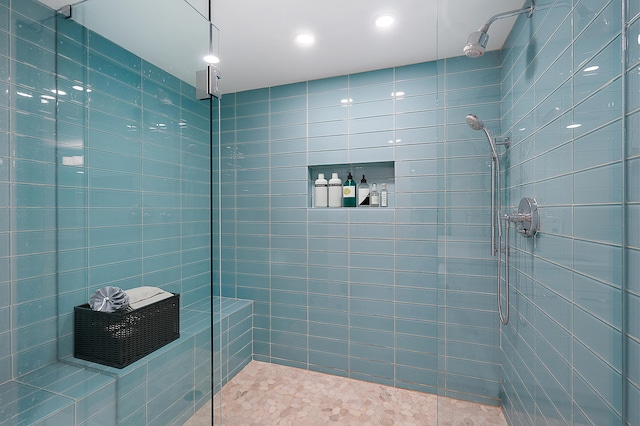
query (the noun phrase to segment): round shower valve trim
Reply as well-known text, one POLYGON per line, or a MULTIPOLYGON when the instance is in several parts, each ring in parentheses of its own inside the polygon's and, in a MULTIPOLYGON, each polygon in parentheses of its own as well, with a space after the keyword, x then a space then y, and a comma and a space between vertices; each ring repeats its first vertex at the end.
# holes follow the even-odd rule
POLYGON ((540 222, 539 217, 538 206, 536 200, 528 197, 521 198, 521 200, 517 211, 510 214, 505 215, 505 219, 517 224, 518 233, 526 237, 533 237, 539 232, 540 222))

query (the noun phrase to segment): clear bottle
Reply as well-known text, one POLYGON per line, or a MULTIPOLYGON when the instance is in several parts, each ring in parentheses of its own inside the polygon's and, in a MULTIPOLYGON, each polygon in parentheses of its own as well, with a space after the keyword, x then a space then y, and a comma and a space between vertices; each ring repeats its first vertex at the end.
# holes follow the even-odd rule
POLYGON ((329 207, 342 207, 342 198, 343 192, 341 179, 338 177, 338 173, 332 173, 332 177, 329 181, 328 196, 329 197, 328 204, 329 207))
POLYGON ((381 185, 380 198, 380 207, 387 207, 388 205, 388 195, 386 185, 386 183, 382 183, 381 185))
POLYGON ((380 198, 379 193, 377 189, 377 184, 373 183, 371 188, 370 197, 370 206, 373 207, 379 207, 380 205, 380 198))
POLYGON ((343 207, 356 207, 356 185, 354 181, 351 173, 349 173, 347 179, 344 183, 342 188, 343 190, 343 207))
POLYGON ((325 178, 323 173, 319 173, 318 178, 315 182, 315 188, 314 186, 315 191, 314 204, 315 207, 328 207, 328 184, 325 178))
POLYGON ((370 188, 366 180, 365 175, 362 176, 361 182, 358 186, 357 192, 358 202, 358 206, 366 207, 370 205, 370 188))

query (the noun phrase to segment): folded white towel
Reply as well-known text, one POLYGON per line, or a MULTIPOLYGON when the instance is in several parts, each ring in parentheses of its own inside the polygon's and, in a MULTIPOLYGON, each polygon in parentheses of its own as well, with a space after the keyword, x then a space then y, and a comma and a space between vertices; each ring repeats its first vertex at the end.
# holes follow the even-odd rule
POLYGON ((156 287, 146 286, 142 286, 125 291, 129 298, 129 304, 132 309, 137 309, 173 296, 173 293, 168 292, 156 287))

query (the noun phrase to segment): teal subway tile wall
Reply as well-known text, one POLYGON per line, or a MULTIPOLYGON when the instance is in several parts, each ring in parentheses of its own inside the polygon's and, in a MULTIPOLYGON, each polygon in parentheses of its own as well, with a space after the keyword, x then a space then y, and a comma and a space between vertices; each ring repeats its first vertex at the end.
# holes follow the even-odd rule
MULTIPOLYGON (((627 386, 629 408, 637 401, 637 378, 623 383, 623 357, 634 364, 632 352, 623 353, 623 339, 627 339, 628 349, 632 351, 638 337, 623 325, 623 297, 629 298, 627 315, 638 315, 631 304, 635 293, 623 283, 624 249, 633 252, 631 234, 627 234, 628 247, 624 247, 625 233, 634 228, 633 219, 624 227, 625 198, 632 210, 632 193, 624 194, 624 169, 630 174, 633 154, 625 158, 623 93, 622 28, 622 1, 596 2, 580 1, 572 8, 559 1, 529 19, 519 19, 503 50, 502 83, 502 131, 512 136, 509 168, 505 171, 509 184, 503 200, 513 211, 522 196, 534 196, 543 207, 543 235, 533 243, 518 237, 512 240, 512 325, 502 328, 502 404, 510 424, 621 424, 623 417, 623 386, 627 386)), ((626 421, 634 425, 639 419, 628 410, 626 421)), ((631 84, 637 73, 629 73, 627 84, 631 84)), ((627 284, 638 279, 628 274, 627 284)))
POLYGON ((625 99, 625 126, 622 130, 626 131, 626 142, 623 156, 625 169, 622 178, 625 183, 623 198, 625 202, 623 245, 624 278, 622 282, 624 291, 623 298, 625 317, 622 318, 624 344, 622 354, 623 376, 624 414, 629 425, 640 423, 640 407, 631 401, 640 401, 640 278, 640 216, 640 124, 638 120, 640 116, 640 6, 635 2, 629 2, 624 23, 629 42, 626 46, 625 66, 622 77, 625 90, 622 95, 625 99))
MULTIPOLYGON (((499 329, 494 312, 493 263, 486 242, 490 235, 488 199, 490 158, 481 138, 466 127, 464 119, 467 111, 481 109, 489 125, 500 126, 501 53, 495 52, 484 57, 479 64, 461 58, 373 71, 364 73, 226 95, 222 99, 222 295, 255 300, 254 358, 261 360, 499 405, 499 329), (309 208, 309 165, 356 164, 394 160, 395 175, 389 203, 392 208, 320 209, 309 208), (469 222, 469 208, 477 217, 469 222)), ((335 168, 344 181, 348 166, 335 168)))
MULTIPOLYGON (((623 357, 638 359, 638 334, 632 326, 622 336, 624 322, 637 316, 637 289, 623 283, 623 274, 633 278, 637 249, 636 208, 637 116, 637 45, 629 43, 627 82, 627 136, 624 140, 621 42, 622 24, 636 30, 638 19, 631 6, 626 24, 620 21, 622 1, 568 4, 547 0, 531 19, 519 17, 504 50, 473 61, 463 57, 223 96, 222 138, 227 155, 225 181, 230 196, 222 200, 223 216, 223 294, 258 299, 255 358, 483 402, 503 403, 511 424, 569 423, 618 424, 623 418, 623 384, 628 398, 638 395, 637 371, 622 384, 623 357), (543 233, 534 243, 511 236, 514 321, 500 332, 495 312, 495 265, 488 253, 490 160, 485 141, 466 128, 464 115, 477 112, 494 133, 508 135, 513 142, 506 155, 504 204, 513 211, 523 196, 534 196, 544 208, 543 233), (395 189, 392 211, 328 210, 306 209, 309 174, 304 165, 356 163, 394 159, 395 189), (261 215, 244 211, 255 208, 250 199, 267 202, 261 215), (246 268, 258 250, 260 267, 246 268), (239 182, 256 178, 262 181, 253 187, 239 182), (625 302, 627 317, 620 315, 625 302)), ((637 418, 637 410, 629 404, 627 421, 637 418)))
POLYGON ((28 413, 20 413, 21 399, 13 402, 3 397, 0 422, 42 418, 64 407, 63 398, 49 395, 50 390, 69 398, 71 420, 66 410, 56 418, 65 418, 64 424, 83 423, 95 415, 120 424, 152 423, 156 418, 187 418, 210 397, 212 372, 204 373, 201 366, 211 366, 212 348, 208 330, 213 326, 209 318, 204 327, 193 327, 193 319, 210 308, 193 304, 211 299, 210 134, 211 113, 209 103, 196 100, 194 88, 71 20, 67 20, 34 0, 5 2, 0 5, 0 67, 2 120, 0 131, 0 347, 0 385, 9 393, 41 388, 43 402, 28 413), (184 350, 179 359, 168 360, 176 350, 159 353, 153 360, 135 368, 138 377, 136 407, 122 405, 128 396, 117 394, 130 376, 108 372, 92 376, 81 366, 63 365, 73 353, 73 307, 87 302, 89 295, 107 284, 127 289, 146 284, 181 294, 183 324, 183 337, 175 346, 184 350), (163 379, 152 369, 155 364, 179 362, 181 368, 163 379), (176 405, 175 393, 197 390, 197 396, 176 405), (55 381, 65 374, 72 378, 67 388, 55 381), (163 395, 156 389, 158 380, 162 380, 163 395))
POLYGON ((209 104, 195 100, 194 88, 71 20, 58 19, 58 59, 59 65, 57 91, 69 94, 58 98, 60 112, 57 118, 58 146, 57 198, 58 202, 58 245, 59 299, 64 301, 59 330, 59 357, 72 353, 72 306, 84 303, 93 291, 106 285, 130 288, 142 285, 152 285, 180 294, 183 306, 190 305, 210 295, 210 243, 200 235, 210 235, 209 208, 209 104))
POLYGON ((3 348, 0 352, 0 384, 57 360, 56 227, 56 177, 55 154, 56 128, 55 93, 55 20, 53 12, 35 2, 14 3, 10 10, 8 3, 1 6, 0 35, 0 78, 4 87, 1 94, 2 114, 0 145, 2 208, 0 231, 2 236, 0 285, 2 296, 0 334, 3 348))
MULTIPOLYGON (((635 0, 539 0, 533 17, 519 16, 503 48, 473 60, 464 56, 223 95, 219 111, 195 99, 195 88, 98 35, 56 15, 34 0, 0 0, 0 395, 30 391, 43 402, 36 408, 59 407, 52 421, 92 421, 86 409, 98 397, 107 404, 102 414, 123 424, 161 423, 165 415, 183 419, 194 402, 174 401, 172 391, 217 389, 250 358, 494 405, 501 404, 509 424, 640 425, 640 419, 640 141, 640 7, 635 0), (73 353, 72 309, 103 285, 155 285, 181 294, 183 304, 198 307, 184 318, 189 331, 198 328, 204 317, 203 301, 211 295, 252 300, 253 323, 234 312, 214 320, 224 336, 212 343, 207 332, 167 349, 157 361, 127 370, 114 382, 57 363, 73 353), (495 136, 510 136, 512 145, 502 153, 504 213, 516 209, 522 196, 535 197, 541 206, 542 232, 534 241, 511 232, 511 321, 501 327, 496 310, 496 262, 490 251, 490 151, 484 134, 470 130, 463 118, 477 113, 495 136), (350 163, 356 179, 391 166, 389 208, 320 209, 311 207, 312 171, 334 167, 344 181, 350 163), (215 358, 217 385, 204 380, 211 350, 230 353, 228 359, 215 358), (94 383, 82 397, 67 384, 73 378, 94 383), (162 376, 162 366, 176 366, 172 376, 162 376), (210 155, 210 124, 214 132, 213 161, 210 155), (185 363, 195 365, 196 376, 187 371, 185 363), (125 393, 112 398, 119 385, 125 393)), ((2 406, 17 406, 23 402, 2 400, 2 406)))

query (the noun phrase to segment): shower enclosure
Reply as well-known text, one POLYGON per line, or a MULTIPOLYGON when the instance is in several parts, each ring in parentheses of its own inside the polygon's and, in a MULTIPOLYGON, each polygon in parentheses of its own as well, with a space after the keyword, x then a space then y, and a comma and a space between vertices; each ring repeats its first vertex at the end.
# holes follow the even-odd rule
MULTIPOLYGON (((628 1, 585 2, 537 1, 534 16, 518 15, 501 50, 492 50, 493 34, 485 54, 474 59, 462 56, 237 93, 224 93, 221 99, 196 100, 195 71, 207 65, 176 57, 194 47, 196 62, 218 44, 207 15, 184 0, 171 0, 171 10, 94 0, 75 5, 69 20, 31 0, 1 1, 0 50, 0 110, 7 120, 0 120, 0 309, 0 415, 14 420, 22 408, 30 413, 47 408, 65 424, 83 423, 98 415, 120 424, 182 423, 213 396, 248 357, 492 405, 501 404, 510 425, 551 423, 610 425, 639 423, 640 376, 637 369, 640 353, 638 265, 640 257, 638 162, 640 153, 638 81, 640 8, 628 1), (183 331, 180 340, 159 351, 154 358, 118 372, 72 360, 72 312, 93 290, 107 284, 122 286, 154 285, 181 294, 183 331), (484 134, 469 129, 464 116, 476 113, 494 134, 510 138, 510 146, 499 148, 501 191, 495 194, 504 214, 517 210, 523 197, 536 198, 542 226, 536 238, 505 237, 510 256, 509 323, 501 326, 496 310, 496 260, 487 249, 492 234, 491 157, 484 134), (384 170, 390 205, 383 209, 311 209, 311 173, 321 166, 340 173, 384 170), (227 313, 221 303, 251 310, 250 344, 245 344, 247 319, 227 313), (171 50, 152 30, 188 37, 171 50), (19 398, 26 393, 41 402, 29 405, 19 398)), ((465 34, 485 23, 489 15, 462 24, 451 0, 439 0, 433 27, 457 26, 465 34)), ((445 38, 439 37, 419 47, 437 52, 445 38)), ((221 424, 221 400, 212 408, 214 424, 221 424)), ((516 1, 504 10, 526 6, 516 1)))

